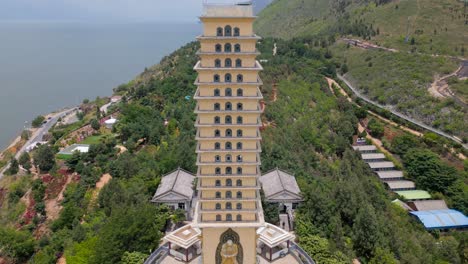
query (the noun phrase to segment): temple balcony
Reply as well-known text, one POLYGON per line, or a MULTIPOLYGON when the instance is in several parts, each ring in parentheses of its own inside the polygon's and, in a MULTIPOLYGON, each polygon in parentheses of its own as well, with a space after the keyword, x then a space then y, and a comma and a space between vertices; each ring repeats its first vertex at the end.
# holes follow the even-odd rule
POLYGON ((247 95, 239 96, 216 96, 212 95, 208 96, 200 95, 200 88, 198 88, 195 93, 194 98, 195 100, 204 99, 210 100, 214 99, 219 100, 247 100, 259 100, 263 99, 263 96, 260 90, 261 89, 256 88, 257 90, 256 95, 252 96, 247 95))
POLYGON ((263 85, 263 82, 259 76, 257 79, 257 81, 253 82, 244 81, 242 82, 223 82, 219 81, 219 82, 210 81, 206 82, 201 82, 198 77, 193 84, 197 86, 202 85, 206 85, 225 86, 230 86, 237 85, 244 86, 248 85, 261 86, 263 85))
POLYGON ((234 55, 247 56, 255 55, 256 56, 261 54, 257 49, 254 51, 250 51, 232 52, 226 52, 220 51, 222 52, 210 51, 205 51, 199 50, 195 53, 198 55, 219 55, 230 56, 234 55))
POLYGON ((248 36, 245 35, 241 36, 218 36, 214 35, 212 36, 204 35, 200 35, 195 38, 198 40, 255 40, 255 41, 263 39, 261 37, 255 34, 252 35, 248 36))
POLYGON ((234 147, 230 149, 220 148, 219 149, 213 148, 203 148, 202 149, 201 144, 197 144, 196 153, 241 153, 262 152, 261 147, 261 145, 258 141, 255 148, 246 148, 238 149, 234 148, 234 147))
MULTIPOLYGON (((205 67, 201 65, 201 61, 198 61, 196 65, 195 65, 193 69, 197 71, 215 71, 219 72, 228 71, 261 71, 264 69, 258 61, 255 61, 255 63, 253 66, 231 67, 205 67)), ((237 53, 231 53, 234 55, 237 53)))

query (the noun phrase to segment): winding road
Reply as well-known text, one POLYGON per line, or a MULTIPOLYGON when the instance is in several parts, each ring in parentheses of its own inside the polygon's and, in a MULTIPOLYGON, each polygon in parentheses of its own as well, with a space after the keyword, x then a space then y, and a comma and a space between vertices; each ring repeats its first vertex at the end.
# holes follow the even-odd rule
POLYGON ((367 97, 361 94, 359 90, 352 85, 344 76, 337 74, 338 78, 344 82, 352 91, 355 95, 368 103, 369 103, 382 109, 384 109, 401 118, 414 124, 427 130, 435 133, 439 135, 447 138, 456 142, 460 144, 466 149, 468 149, 468 144, 463 144, 463 142, 458 138, 448 134, 442 131, 427 125, 419 121, 413 119, 401 113, 394 110, 387 106, 382 105, 376 102, 371 100, 367 97))

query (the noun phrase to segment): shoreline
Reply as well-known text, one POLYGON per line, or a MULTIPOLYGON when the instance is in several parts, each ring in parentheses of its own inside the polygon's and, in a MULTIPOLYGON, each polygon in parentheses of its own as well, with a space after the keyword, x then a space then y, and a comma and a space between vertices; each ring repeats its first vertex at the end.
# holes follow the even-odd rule
MULTIPOLYGON (((24 130, 22 128, 10 142, 7 146, 0 150, 0 159, 1 161, 4 157, 6 152, 10 149, 16 146, 16 145, 22 141, 21 135, 24 130)), ((79 106, 67 106, 69 107, 64 107, 60 109, 52 111, 52 112, 45 114, 41 115, 44 116, 46 120, 55 114, 68 110, 78 107, 79 106)), ((33 128, 32 127, 28 128, 31 133, 31 137, 38 129, 39 128, 33 128)), ((22 148, 25 146, 20 146, 18 150, 14 155, 22 148)), ((28 141, 24 142, 27 143, 27 142, 28 141)))

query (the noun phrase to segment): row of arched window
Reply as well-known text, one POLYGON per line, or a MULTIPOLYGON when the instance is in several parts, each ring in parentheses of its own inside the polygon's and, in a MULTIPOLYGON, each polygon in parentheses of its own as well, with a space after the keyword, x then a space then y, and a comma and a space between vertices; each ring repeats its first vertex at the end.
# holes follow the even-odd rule
MULTIPOLYGON (((227 214, 226 217, 226 221, 232 221, 232 216, 231 214, 227 214)), ((239 213, 236 217, 236 221, 242 221, 242 217, 239 213)), ((216 221, 222 221, 222 219, 221 215, 216 215, 216 221)))
MULTIPOLYGON (((236 44, 234 45, 234 49, 231 47, 233 47, 231 43, 225 43, 224 46, 224 52, 228 53, 233 52, 233 50, 238 53, 241 52, 241 46, 240 44, 236 44)), ((218 43, 218 44, 215 45, 215 51, 216 53, 220 53, 223 52, 223 45, 218 43)))
MULTIPOLYGON (((230 142, 226 142, 225 145, 225 149, 227 150, 231 150, 232 148, 232 143, 230 142)), ((236 145, 236 149, 238 150, 242 150, 243 146, 242 142, 237 142, 236 145)), ((216 150, 220 150, 221 148, 221 143, 217 142, 214 145, 214 149, 216 150)))
MULTIPOLYGON (((230 73, 226 73, 224 76, 224 82, 228 83, 232 82, 232 75, 230 73)), ((213 82, 217 82, 216 83, 221 81, 221 76, 219 74, 215 74, 213 77, 213 82)), ((236 82, 240 83, 243 82, 243 76, 242 74, 238 74, 236 77, 236 82)))
MULTIPOLYGON (((232 137, 233 135, 233 133, 231 129, 226 129, 225 132, 225 137, 232 137)), ((218 129, 216 129, 214 133, 214 136, 217 137, 221 137, 221 131, 218 129)), ((240 129, 236 131, 236 136, 238 137, 242 137, 243 135, 243 131, 240 129)))
MULTIPOLYGON (((225 170, 225 174, 228 175, 232 175, 232 168, 230 167, 226 167, 225 170)), ((242 169, 241 167, 237 167, 236 169, 236 173, 237 175, 241 175, 242 173, 242 169)), ((221 173, 221 168, 217 167, 216 169, 215 167, 215 173, 216 175, 220 175, 221 173)))
MULTIPOLYGON (((231 102, 227 102, 226 101, 224 110, 227 111, 232 111, 233 109, 232 104, 231 102)), ((214 106, 214 110, 217 111, 221 111, 221 107, 220 103, 215 103, 214 106)), ((238 103, 236 104, 237 110, 243 110, 243 105, 242 103, 238 103)))
MULTIPOLYGON (((228 210, 232 210, 232 203, 228 202, 225 205, 225 209, 228 210)), ((236 205, 236 209, 239 210, 243 209, 242 208, 242 204, 241 203, 237 203, 236 205)), ((215 208, 217 210, 221 210, 222 208, 221 209, 221 205, 220 203, 216 203, 215 208)))
MULTIPOLYGON (((233 182, 232 183, 232 179, 226 179, 225 182, 225 186, 229 186, 228 187, 232 186, 233 182)), ((238 179, 237 181, 236 179, 236 186, 240 187, 241 185, 242 187, 242 180, 238 179)), ((221 185, 221 180, 216 180, 215 182, 215 186, 218 187, 222 186, 221 185)))
MULTIPOLYGON (((228 154, 225 157, 225 162, 232 162, 232 155, 228 154)), ((242 162, 243 160, 243 159, 242 155, 237 155, 236 158, 236 162, 242 162)), ((221 162, 221 156, 219 155, 215 155, 215 162, 221 162)))
MULTIPOLYGON (((232 60, 230 58, 226 58, 224 61, 224 67, 228 67, 227 68, 233 67, 232 64, 232 60)), ((216 68, 218 68, 222 67, 221 63, 222 64, 220 59, 215 59, 214 64, 216 68)), ((238 67, 236 68, 242 67, 242 60, 240 59, 236 59, 235 62, 235 67, 238 67)))
MULTIPOLYGON (((232 196, 232 192, 230 191, 226 191, 225 194, 225 198, 231 199, 233 198, 232 196)), ((236 199, 242 199, 242 193, 241 191, 237 191, 236 194, 236 199)), ((223 198, 221 196, 221 191, 220 193, 219 191, 215 193, 215 197, 218 199, 219 199, 223 198)))
MULTIPOLYGON (((225 91, 225 96, 232 96, 232 89, 230 88, 226 88, 225 91)), ((243 96, 243 90, 242 88, 238 88, 236 91, 236 96, 243 96)), ((214 96, 221 96, 221 90, 217 88, 215 89, 214 90, 214 96)))
POLYGON ((234 30, 230 25, 226 25, 224 28, 224 30, 222 27, 218 27, 216 31, 216 35, 219 36, 240 36, 240 30, 238 27, 234 27, 234 30))
MULTIPOLYGON (((228 115, 228 116, 225 117, 225 124, 232 124, 232 117, 228 115)), ((242 124, 243 122, 243 118, 242 116, 238 116, 236 119, 236 124, 242 124)), ((214 119, 214 123, 216 124, 220 124, 221 122, 221 118, 219 116, 215 116, 214 119)))

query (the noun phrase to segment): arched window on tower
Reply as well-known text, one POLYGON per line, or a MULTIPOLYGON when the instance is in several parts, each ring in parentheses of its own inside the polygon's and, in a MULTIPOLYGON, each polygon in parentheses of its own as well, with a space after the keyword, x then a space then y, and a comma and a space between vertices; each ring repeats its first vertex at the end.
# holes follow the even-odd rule
POLYGON ((216 31, 216 36, 223 36, 223 29, 220 27, 218 27, 216 31))
POLYGON ((221 162, 221 156, 219 155, 215 155, 215 162, 217 162, 217 163, 221 162))
POLYGON ((221 67, 221 60, 220 59, 216 59, 214 63, 215 67, 217 68, 221 67))
POLYGON ((217 214, 219 215, 216 215, 216 221, 221 221, 221 215, 217 214))
POLYGON ((243 146, 242 142, 237 142, 236 147, 237 150, 242 150, 243 146))
POLYGON ((229 154, 227 154, 226 157, 226 162, 228 162, 228 163, 232 162, 232 156, 229 154))
POLYGON ((220 111, 221 110, 220 103, 215 103, 214 106, 214 110, 216 111, 220 111))
POLYGON ((243 158, 242 155, 238 155, 236 158, 236 161, 239 162, 243 162, 243 158))
POLYGON ((240 128, 238 131, 237 129, 237 137, 242 137, 243 136, 243 132, 240 128))
POLYGON ((237 77, 236 81, 239 83, 243 82, 243 75, 242 74, 238 74, 237 77))
POLYGON ((240 44, 235 44, 234 47, 234 51, 237 52, 241 52, 241 48, 240 44))
POLYGON ((225 96, 229 97, 232 96, 232 89, 230 88, 226 88, 225 92, 225 96))
POLYGON ((215 47, 215 52, 219 53, 222 52, 222 45, 220 44, 216 44, 215 47))
POLYGON ((227 36, 232 36, 232 27, 230 25, 226 25, 228 26, 225 26, 224 31, 224 35, 227 36))
POLYGON ((232 52, 232 45, 230 43, 226 43, 224 46, 224 52, 232 52))
POLYGON ((228 102, 226 102, 225 105, 225 110, 227 111, 231 111, 232 109, 232 103, 228 102))
POLYGON ((221 174, 221 168, 217 167, 216 169, 215 167, 215 174, 217 175, 221 174))
POLYGON ((226 217, 226 221, 232 221, 232 215, 231 214, 227 214, 226 217))
POLYGON ((226 142, 225 145, 225 149, 228 150, 232 149, 232 143, 230 142, 226 142))
POLYGON ((234 36, 240 36, 240 29, 237 27, 235 27, 234 30, 234 36))
POLYGON ((230 167, 226 167, 226 175, 231 175, 232 173, 232 168, 230 167))
POLYGON ((221 204, 220 203, 216 203, 215 208, 216 210, 220 210, 221 208, 221 204))
POLYGON ((215 197, 218 199, 222 198, 221 197, 221 191, 220 193, 219 191, 215 193, 215 197))
POLYGON ((227 202, 226 204, 226 208, 227 210, 231 210, 232 208, 232 203, 231 202, 227 202))
POLYGON ((225 117, 225 124, 232 124, 232 117, 228 115, 228 116, 225 117))
POLYGON ((213 77, 213 81, 217 83, 218 82, 220 82, 220 76, 217 74, 216 73, 213 77))
POLYGON ((221 135, 220 130, 216 129, 214 133, 215 138, 216 137, 220 137, 221 135))
POLYGON ((227 129, 225 133, 225 136, 228 137, 232 137, 232 130, 231 129, 227 129))
POLYGON ((243 110, 243 104, 241 103, 237 103, 237 110, 243 110))
POLYGON ((226 83, 230 83, 232 80, 232 75, 230 73, 226 73, 228 74, 225 74, 225 81, 226 83))
POLYGON ((242 204, 241 203, 237 203, 236 205, 236 209, 239 210, 243 209, 242 208, 242 204))
POLYGON ((226 186, 231 187, 232 185, 232 180, 230 179, 226 179, 226 186))
POLYGON ((240 59, 236 59, 236 67, 242 67, 242 60, 240 59))
POLYGON ((214 96, 220 96, 220 89, 216 88, 214 91, 214 96))
POLYGON ((229 68, 232 67, 232 60, 230 58, 226 58, 228 59, 225 59, 225 67, 229 68))
POLYGON ((226 196, 225 197, 229 199, 233 198, 232 197, 232 192, 230 191, 226 191, 226 195, 225 193, 226 196))
POLYGON ((241 167, 237 167, 237 169, 236 173, 239 175, 243 174, 242 173, 242 168, 241 167))
POLYGON ((220 180, 216 180, 215 183, 216 188, 217 187, 221 186, 221 181, 220 180))
POLYGON ((239 88, 237 90, 237 96, 243 96, 243 89, 239 88))
POLYGON ((239 213, 236 217, 237 222, 238 221, 242 221, 242 217, 239 213))
POLYGON ((220 124, 220 117, 219 116, 215 116, 214 119, 214 123, 216 124, 220 124))
POLYGON ((241 185, 242 187, 242 180, 238 179, 236 182, 236 186, 240 187, 241 185))
POLYGON ((236 198, 241 199, 242 197, 242 192, 240 191, 239 190, 236 194, 236 198))
POLYGON ((237 119, 237 124, 242 124, 243 122, 243 117, 242 116, 238 116, 237 119))
POLYGON ((214 145, 215 150, 219 150, 221 148, 221 144, 218 142, 217 141, 214 145))

